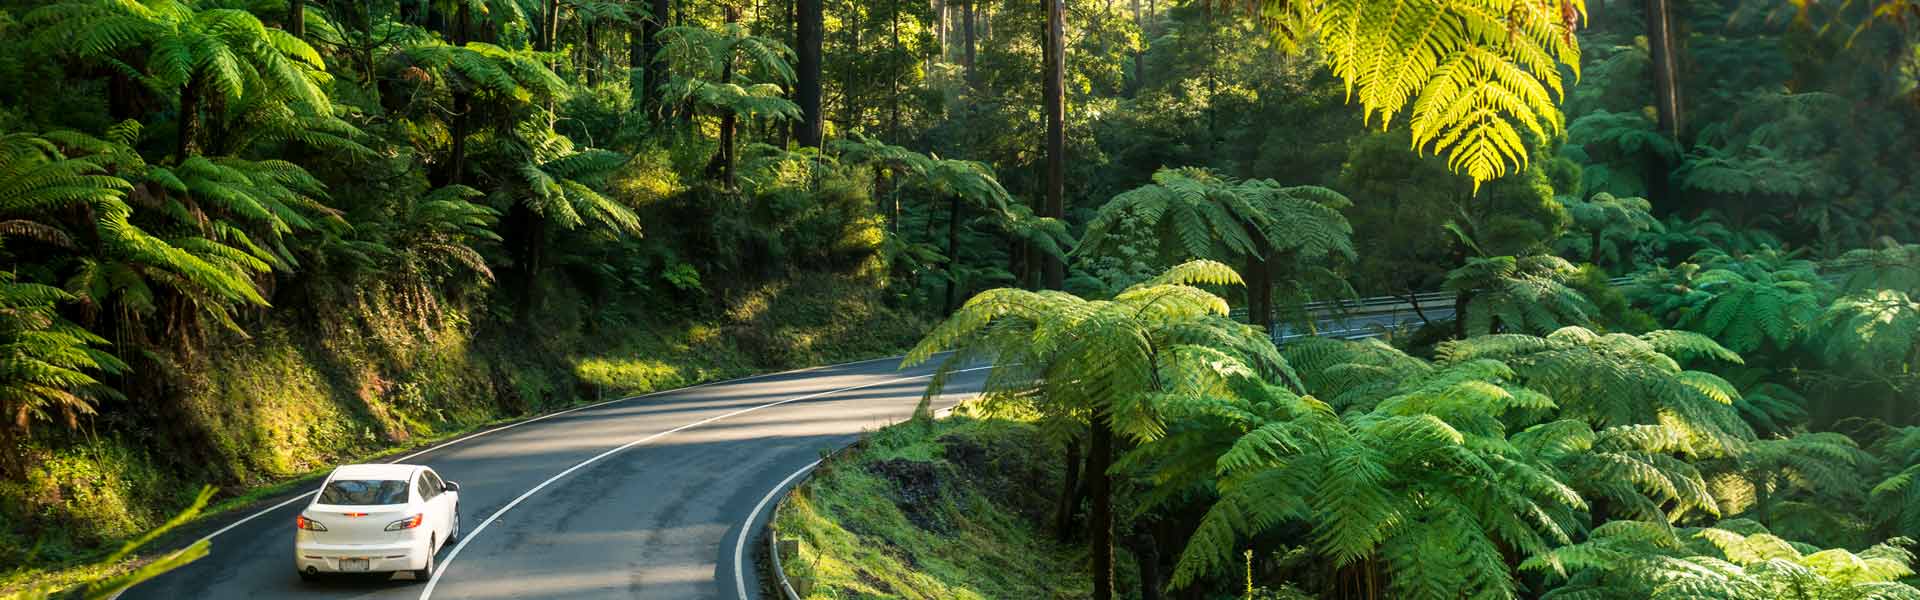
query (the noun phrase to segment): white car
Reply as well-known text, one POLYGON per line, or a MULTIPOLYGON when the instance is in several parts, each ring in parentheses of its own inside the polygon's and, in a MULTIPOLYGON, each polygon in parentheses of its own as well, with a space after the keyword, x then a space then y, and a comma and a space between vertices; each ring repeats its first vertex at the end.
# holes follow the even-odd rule
POLYGON ((412 572, 416 581, 430 578, 437 551, 460 535, 459 486, 424 466, 400 464, 358 464, 338 467, 326 480, 318 494, 296 519, 295 568, 302 579, 312 579, 323 573, 412 572))

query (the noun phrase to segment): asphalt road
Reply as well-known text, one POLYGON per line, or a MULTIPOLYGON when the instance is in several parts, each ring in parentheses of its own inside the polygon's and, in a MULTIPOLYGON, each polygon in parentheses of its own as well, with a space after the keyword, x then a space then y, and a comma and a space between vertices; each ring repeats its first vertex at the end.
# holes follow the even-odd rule
MULTIPOLYGON (((754 523, 747 520, 775 488, 828 451, 853 442, 860 434, 909 417, 922 393, 931 368, 896 371, 897 359, 882 359, 743 379, 605 403, 481 432, 398 460, 431 466, 448 479, 460 483, 464 539, 438 553, 439 569, 430 582, 414 581, 410 575, 341 578, 312 583, 301 582, 292 567, 293 520, 312 492, 267 501, 212 524, 211 553, 195 563, 129 590, 122 598, 187 599, 372 598, 390 599, 595 598, 736 598, 742 585, 749 597, 759 598, 756 535, 771 509, 760 510, 754 523)), ((986 372, 982 370, 956 375, 936 409, 978 393, 986 372)))

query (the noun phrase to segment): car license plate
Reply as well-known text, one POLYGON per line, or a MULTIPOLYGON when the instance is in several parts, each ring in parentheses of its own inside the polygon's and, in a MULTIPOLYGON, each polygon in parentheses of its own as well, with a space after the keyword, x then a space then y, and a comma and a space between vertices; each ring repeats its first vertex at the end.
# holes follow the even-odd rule
POLYGON ((352 572, 364 572, 369 570, 369 565, 370 559, 366 558, 344 558, 339 561, 341 571, 352 572))

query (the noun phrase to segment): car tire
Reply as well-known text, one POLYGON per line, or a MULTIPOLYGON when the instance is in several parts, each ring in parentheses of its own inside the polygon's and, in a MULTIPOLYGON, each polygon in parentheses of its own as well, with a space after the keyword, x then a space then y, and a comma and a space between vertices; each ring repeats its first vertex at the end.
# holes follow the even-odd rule
POLYGON ((429 580, 435 568, 435 557, 439 548, 435 545, 434 540, 430 539, 428 546, 429 552, 424 567, 420 569, 412 571, 415 580, 422 582, 429 580))
POLYGON ((308 571, 301 569, 296 569, 296 573, 303 582, 312 582, 317 581, 320 577, 318 573, 309 573, 308 571))
POLYGON ((447 543, 453 543, 460 539, 462 532, 462 527, 458 504, 455 504, 452 513, 452 530, 447 540, 447 543))

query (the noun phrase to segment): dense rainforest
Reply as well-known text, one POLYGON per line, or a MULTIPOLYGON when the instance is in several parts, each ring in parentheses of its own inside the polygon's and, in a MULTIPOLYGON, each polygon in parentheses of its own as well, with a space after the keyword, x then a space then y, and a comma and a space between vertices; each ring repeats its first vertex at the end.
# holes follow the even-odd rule
POLYGON ((1919 7, 1906 0, 1846 4, 1765 0, 1254 0, 0 0, 0 558, 0 592, 90 560, 216 495, 233 499, 334 463, 608 395, 653 390, 732 374, 910 351, 907 361, 995 365, 978 408, 1033 420, 1064 467, 1048 534, 1083 545, 1094 598, 1917 598, 1910 545, 1920 526, 1920 104, 1919 7), (1401 297, 1422 316, 1359 341, 1289 337, 1351 299, 1401 297))

